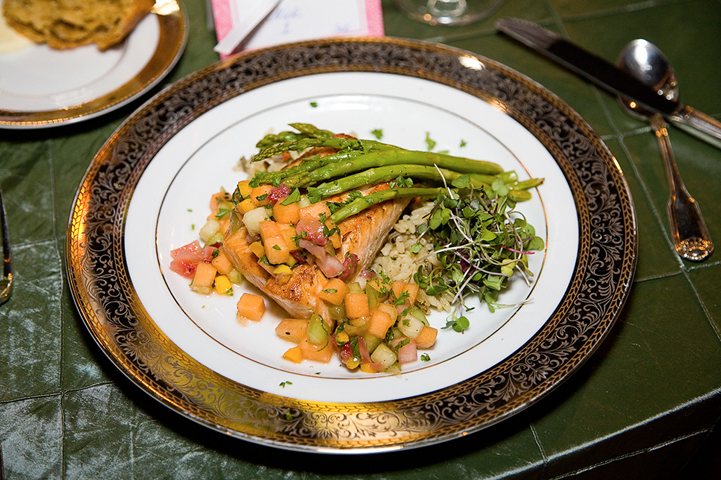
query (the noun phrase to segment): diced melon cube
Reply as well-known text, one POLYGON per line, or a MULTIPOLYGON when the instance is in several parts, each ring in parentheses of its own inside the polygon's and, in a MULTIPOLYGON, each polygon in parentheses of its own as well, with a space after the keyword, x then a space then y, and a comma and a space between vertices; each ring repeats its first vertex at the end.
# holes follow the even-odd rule
POLYGON ((196 287, 212 287, 216 274, 216 268, 209 263, 201 262, 197 264, 196 270, 192 284, 196 287))
POLYGON ((328 363, 333 356, 334 350, 330 344, 330 342, 324 345, 316 345, 312 343, 305 337, 298 345, 302 353, 303 358, 309 360, 318 361, 324 363, 328 363))
POLYGON ((347 293, 344 300, 346 312, 346 315, 350 318, 357 318, 369 315, 370 312, 368 299, 367 295, 360 293, 347 293))
POLYGON ((428 326, 424 326, 418 337, 415 339, 417 347, 425 349, 430 347, 434 345, 437 335, 438 331, 436 328, 428 326))
POLYGON ((273 206, 273 215, 276 221, 283 224, 296 224, 300 219, 300 207, 298 203, 294 202, 288 205, 283 205, 281 200, 273 206))
POLYGON ((334 278, 329 280, 318 295, 322 299, 334 305, 340 305, 344 300, 349 290, 348 286, 341 280, 337 278, 334 278))
POLYGON ((264 206, 270 203, 268 196, 273 188, 271 185, 260 185, 260 186, 253 188, 250 194, 251 200, 258 206, 264 206))
POLYGON ((263 297, 245 292, 241 297, 237 304, 238 315, 245 318, 255 321, 261 320, 265 312, 266 308, 264 302, 263 297))
POLYGON ((298 345, 307 335, 308 319, 302 319, 288 318, 282 320, 275 329, 276 334, 281 338, 285 340, 290 341, 298 345))
POLYGON ((222 248, 218 250, 217 255, 212 259, 211 263, 221 275, 226 275, 232 271, 233 267, 231 262, 225 253, 224 253, 222 248))
POLYGON ((371 315, 370 324, 367 330, 367 333, 379 338, 385 338, 387 331, 394 323, 394 321, 388 313, 379 308, 371 315))

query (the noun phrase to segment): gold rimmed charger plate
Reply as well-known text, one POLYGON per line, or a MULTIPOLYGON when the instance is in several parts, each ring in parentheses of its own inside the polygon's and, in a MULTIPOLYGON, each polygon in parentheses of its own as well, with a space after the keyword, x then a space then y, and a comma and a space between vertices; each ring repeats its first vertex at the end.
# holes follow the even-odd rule
MULTIPOLYGON (((99 116, 127 104, 145 93, 160 82, 177 63, 186 45, 188 32, 186 12, 180 0, 157 0, 146 22, 154 16, 157 20, 157 46, 144 65, 137 66, 128 61, 131 71, 123 71, 127 55, 133 55, 127 49, 128 42, 135 42, 135 53, 142 49, 146 38, 141 38, 137 27, 119 48, 118 62, 107 66, 107 71, 97 72, 99 79, 87 83, 81 79, 67 80, 67 88, 47 92, 48 86, 43 86, 44 92, 23 91, 14 95, 12 108, 0 107, 0 128, 15 129, 45 128, 69 124, 99 116), (106 88, 101 79, 114 77, 128 77, 122 85, 106 88), (49 108, 34 108, 36 99, 40 99, 40 105, 55 104, 49 108), (75 96, 81 99, 78 103, 67 100, 75 96), (27 107, 23 107, 23 99, 27 99, 27 107)), ((82 66, 72 63, 83 57, 77 55, 71 62, 63 64, 61 60, 74 52, 51 51, 44 46, 25 47, 29 49, 44 49, 45 55, 55 56, 53 64, 63 65, 53 73, 55 81, 62 85, 64 74, 62 68, 68 69, 68 75, 74 75, 73 70, 82 66)), ((32 84, 33 78, 28 78, 26 84, 32 84)), ((42 75, 42 66, 38 66, 41 70, 33 69, 42 75)), ((94 49, 93 45, 81 48, 94 49)), ((28 61, 20 56, 18 61, 28 61)), ((5 55, 16 55, 15 51, 5 55)))
POLYGON ((624 178, 609 150, 581 117, 552 93, 520 74, 485 57, 440 45, 387 38, 323 40, 280 46, 230 58, 191 75, 157 95, 132 115, 98 152, 79 187, 70 220, 67 239, 67 270, 73 297, 89 331, 108 357, 143 390, 179 413, 213 429, 257 443, 301 451, 366 453, 416 447, 448 440, 485 428, 513 415, 544 397, 584 363, 607 335, 627 298, 635 270, 637 250, 636 222, 633 206, 624 178), (245 96, 287 80, 314 79, 330 74, 360 73, 441 84, 490 105, 519 124, 540 143, 562 174, 574 206, 578 240, 569 278, 558 303, 536 331, 507 357, 450 386, 409 396, 365 402, 310 400, 247 385, 242 379, 233 380, 202 363, 173 342, 148 311, 128 272, 125 238, 128 209, 141 178, 162 149, 214 112, 245 96))

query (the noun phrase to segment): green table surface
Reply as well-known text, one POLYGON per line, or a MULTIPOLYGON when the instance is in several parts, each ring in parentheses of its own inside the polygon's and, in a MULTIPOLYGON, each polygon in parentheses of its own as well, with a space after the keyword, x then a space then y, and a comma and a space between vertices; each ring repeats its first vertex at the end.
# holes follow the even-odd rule
MULTIPOLYGON (((277 450, 232 438, 195 424, 156 402, 124 377, 93 342, 75 308, 66 281, 64 247, 70 208, 79 182, 95 153, 124 119, 160 88, 218 60, 212 49, 216 37, 207 29, 204 0, 185 0, 190 19, 189 43, 181 60, 162 85, 139 100, 115 112, 71 126, 33 131, 0 130, 0 176, 10 223, 16 279, 11 299, 0 308, 0 438, 7 478, 258 478, 267 479, 366 478, 384 479, 547 478, 704 478, 710 458, 697 452, 717 453, 709 442, 721 413, 721 251, 702 263, 682 262, 673 251, 665 212, 668 190, 657 142, 649 126, 624 114, 615 98, 495 31, 494 20, 512 15, 540 23, 612 61, 627 41, 644 37, 661 47, 674 65, 681 85, 682 101, 721 119, 721 2, 717 0, 507 0, 491 18, 465 27, 433 27, 409 21, 390 0, 382 2, 386 35, 440 42, 494 59, 532 78, 559 96, 588 121, 614 154, 630 186, 638 219, 639 251, 637 272, 630 297, 605 343, 578 372, 544 399, 509 420, 461 439, 421 449, 371 456, 326 456, 277 450)), ((673 127, 669 132, 679 168, 691 193, 701 205, 712 237, 721 243, 721 151, 673 127)))

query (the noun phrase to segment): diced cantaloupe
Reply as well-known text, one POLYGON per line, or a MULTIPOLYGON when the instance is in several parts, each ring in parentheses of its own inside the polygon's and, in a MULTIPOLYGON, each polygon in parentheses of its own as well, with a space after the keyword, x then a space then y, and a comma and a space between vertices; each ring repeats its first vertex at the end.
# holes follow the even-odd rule
POLYGON ((265 312, 266 308, 264 302, 263 297, 254 294, 244 293, 241 297, 237 304, 238 315, 247 319, 255 321, 260 321, 265 312))
POLYGON ((270 201, 268 197, 272 189, 272 185, 260 185, 260 186, 253 188, 250 194, 250 197, 257 207, 268 205, 270 201))
POLYGON ((302 353, 303 358, 309 360, 318 361, 324 363, 328 363, 333 356, 334 351, 330 343, 323 345, 316 345, 308 341, 305 337, 298 345, 302 353))
POLYGON ((288 318, 282 320, 275 329, 276 334, 283 339, 298 344, 307 336, 308 319, 302 319, 288 318))
POLYGON ((399 311, 401 311, 409 306, 414 304, 415 302, 419 287, 414 283, 395 281, 392 285, 392 290, 394 293, 396 299, 400 299, 404 292, 408 292, 408 296, 407 296, 403 305, 398 306, 399 311))
POLYGON ((273 206, 273 216, 278 223, 285 224, 296 224, 300 219, 300 207, 298 203, 294 202, 289 205, 283 205, 281 200, 273 206))
POLYGON ((301 363, 303 359, 302 351, 299 346, 295 346, 286 351, 283 355, 283 358, 287 359, 297 364, 301 363))
POLYGON ((377 309, 387 313, 388 314, 389 314, 394 324, 397 319, 398 312, 397 310, 393 305, 385 303, 382 303, 378 305, 377 309))
POLYGON ((344 300, 346 312, 346 315, 350 318, 357 318, 370 315, 368 297, 363 293, 347 293, 344 300))
POLYGON ((285 240, 283 237, 271 237, 264 240, 264 250, 269 263, 276 265, 287 263, 290 258, 290 252, 285 240))
POLYGON ((428 326, 424 326, 419 335, 415 340, 417 347, 424 349, 429 348, 434 345, 437 335, 438 331, 436 328, 428 326))
POLYGON ((217 214, 219 209, 218 204, 218 197, 222 198, 225 194, 225 193, 222 189, 221 191, 216 193, 212 194, 209 204, 211 213, 211 217, 217 214))
POLYGON ((233 269, 233 265, 227 256, 222 249, 218 250, 218 251, 216 256, 212 259, 211 263, 221 275, 227 275, 233 269))
POLYGON ((279 230, 281 234, 285 240, 288 247, 289 251, 294 251, 302 249, 296 242, 297 233, 294 227, 288 224, 278 223, 279 230))
POLYGON ((322 299, 334 305, 340 305, 344 300, 349 291, 349 289, 345 282, 337 278, 331 278, 326 284, 318 295, 322 299))
POLYGON ((264 220, 259 222, 259 232, 262 239, 264 243, 267 238, 278 237, 282 237, 281 232, 277 222, 270 220, 264 220))
POLYGON ((335 224, 331 218, 328 218, 325 223, 325 225, 329 232, 334 232, 328 237, 331 243, 335 249, 341 249, 341 240, 340 231, 335 224))
POLYGON ((197 264, 196 271, 192 283, 193 287, 212 287, 217 272, 216 268, 209 263, 201 262, 197 264))
POLYGON ((330 210, 326 203, 322 201, 300 209, 300 214, 301 218, 306 217, 310 217, 316 219, 320 218, 321 214, 325 214, 325 218, 329 218, 331 214, 330 210))
POLYGON ((367 333, 379 338, 385 338, 388 329, 394 324, 395 320, 390 317, 392 316, 379 308, 373 314, 370 319, 370 323, 368 328, 367 333))

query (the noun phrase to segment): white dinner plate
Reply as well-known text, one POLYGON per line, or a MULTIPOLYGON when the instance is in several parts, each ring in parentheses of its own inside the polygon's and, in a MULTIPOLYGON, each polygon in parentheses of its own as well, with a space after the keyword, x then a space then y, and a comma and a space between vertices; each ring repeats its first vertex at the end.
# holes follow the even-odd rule
POLYGON ((94 159, 78 191, 68 233, 68 273, 76 303, 92 335, 117 366, 155 398, 204 425, 252 441, 290 449, 358 453, 427 445, 486 427, 516 413, 541 398, 580 366, 608 333, 628 293, 635 269, 637 241, 633 207, 623 177, 607 148, 583 120, 557 97, 518 73, 483 57, 441 46, 385 38, 317 41, 283 46, 238 56, 191 75, 149 101, 123 124, 94 159), (274 334, 276 323, 286 315, 275 305, 260 322, 241 326, 235 319, 235 304, 241 292, 259 292, 247 283, 234 289, 235 297, 203 296, 190 291, 187 280, 169 271, 170 251, 197 239, 197 230, 206 220, 210 195, 223 187, 230 192, 247 175, 237 168, 240 157, 256 153, 255 143, 268 132, 284 130, 292 122, 312 123, 321 128, 370 138, 372 130, 383 129, 383 141, 423 151, 427 135, 437 142, 434 150, 497 162, 523 179, 534 177, 546 179, 519 208, 546 243, 545 250, 530 256, 530 269, 536 274, 530 286, 516 278, 498 301, 522 306, 489 311, 483 304, 468 313, 472 326, 462 335, 443 327, 448 313, 436 312, 429 319, 440 331, 428 361, 404 365, 402 375, 371 375, 349 371, 335 362, 294 364, 280 358, 289 345, 274 334))
POLYGON ((178 0, 157 0, 152 12, 139 22, 127 38, 118 45, 101 52, 94 44, 67 50, 56 50, 44 45, 30 44, 22 48, 0 54, 0 128, 30 129, 63 125, 89 119, 116 109, 134 100, 160 82, 178 61, 187 41, 187 21, 184 9, 178 0))

